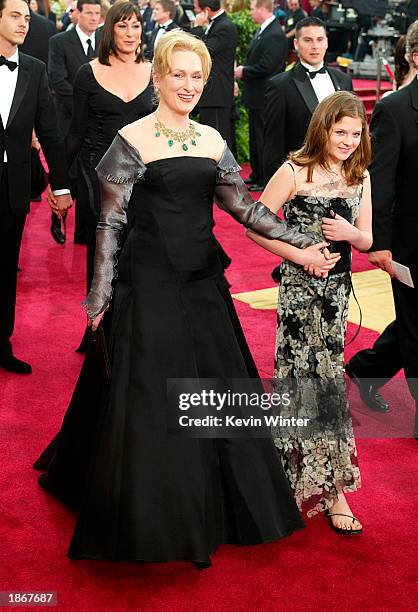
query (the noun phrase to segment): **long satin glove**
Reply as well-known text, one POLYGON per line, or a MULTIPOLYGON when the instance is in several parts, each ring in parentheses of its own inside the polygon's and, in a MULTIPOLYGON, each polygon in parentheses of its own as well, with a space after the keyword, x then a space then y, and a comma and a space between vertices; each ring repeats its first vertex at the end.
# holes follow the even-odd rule
POLYGON ((94 268, 94 276, 91 289, 84 304, 87 313, 90 319, 94 319, 97 315, 105 311, 110 303, 113 291, 113 283, 117 276, 116 266, 121 234, 127 222, 127 210, 134 183, 139 182, 145 173, 146 168, 135 148, 130 145, 123 137, 118 134, 96 168, 100 184, 101 198, 101 213, 96 232, 96 246, 94 268))
POLYGON ((286 221, 282 220, 260 201, 254 202, 239 173, 240 168, 230 150, 226 148, 217 166, 217 182, 215 192, 215 203, 223 210, 227 212, 235 219, 245 227, 250 229, 268 239, 276 239, 290 244, 299 248, 305 248, 319 241, 314 235, 307 233, 302 233, 296 228, 290 228, 286 221))

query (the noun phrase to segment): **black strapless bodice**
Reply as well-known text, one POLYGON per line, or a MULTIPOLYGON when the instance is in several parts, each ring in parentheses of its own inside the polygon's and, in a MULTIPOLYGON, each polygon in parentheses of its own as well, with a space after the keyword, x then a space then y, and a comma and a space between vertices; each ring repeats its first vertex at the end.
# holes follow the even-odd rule
MULTIPOLYGON (((135 184, 130 204, 130 219, 132 227, 126 247, 130 258, 134 252, 138 271, 143 274, 145 270, 165 272, 169 274, 173 271, 184 274, 191 273, 213 273, 220 270, 213 232, 213 196, 216 180, 216 163, 210 158, 177 157, 157 160, 149 164, 142 180, 135 184)), ((127 253, 123 252, 121 260, 122 265, 127 253)))

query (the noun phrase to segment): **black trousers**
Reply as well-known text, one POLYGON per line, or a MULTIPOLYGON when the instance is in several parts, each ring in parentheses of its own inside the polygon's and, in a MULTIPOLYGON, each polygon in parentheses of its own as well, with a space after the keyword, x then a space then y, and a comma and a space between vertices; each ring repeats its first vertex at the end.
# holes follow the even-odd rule
POLYGON ((378 379, 378 386, 383 385, 396 375, 403 366, 403 361, 398 336, 398 325, 396 320, 389 324, 376 341, 371 349, 365 349, 360 351, 353 356, 349 362, 351 367, 359 378, 365 378, 371 380, 378 379))
POLYGON ((410 391, 415 401, 417 407, 416 424, 416 431, 418 431, 418 287, 411 288, 400 282, 392 278, 392 284, 398 328, 398 335, 403 367, 410 391))
POLYGON ((415 431, 418 431, 418 288, 412 289, 393 278, 392 285, 397 320, 388 325, 374 344, 372 349, 363 350, 354 355, 349 363, 358 377, 371 380, 378 379, 378 386, 384 384, 394 376, 403 367, 410 392, 415 402, 417 409, 415 424, 415 431))
POLYGON ((251 179, 256 183, 260 185, 264 185, 263 166, 263 143, 264 121, 263 109, 249 109, 249 141, 251 173, 251 179))
POLYGON ((233 144, 232 133, 232 107, 205 107, 203 108, 199 108, 199 117, 200 123, 211 126, 218 131, 227 143, 229 148, 232 149, 233 144))
POLYGON ((2 271, 1 276, 0 305, 0 353, 11 353, 11 347, 10 339, 14 331, 17 277, 17 271, 20 248, 24 226, 26 218, 26 214, 20 215, 16 215, 10 211, 9 197, 7 164, 4 164, 0 185, 0 259, 2 271))

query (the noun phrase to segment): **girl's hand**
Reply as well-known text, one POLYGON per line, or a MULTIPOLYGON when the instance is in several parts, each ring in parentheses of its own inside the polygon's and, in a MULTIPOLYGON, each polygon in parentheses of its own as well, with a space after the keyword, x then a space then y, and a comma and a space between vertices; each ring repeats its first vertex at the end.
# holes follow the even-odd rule
POLYGON ((333 218, 323 218, 322 227, 322 231, 326 239, 330 241, 347 241, 351 244, 358 236, 358 230, 350 223, 345 219, 333 211, 329 211, 333 218))
POLYGON ((341 257, 339 253, 330 253, 327 248, 328 243, 322 242, 299 250, 298 257, 296 263, 304 267, 312 265, 319 270, 324 271, 328 271, 332 269, 340 259, 341 257))
POLYGON ((304 266, 304 271, 308 273, 312 276, 314 276, 318 278, 327 278, 330 271, 326 270, 321 270, 320 268, 316 267, 312 264, 310 264, 304 266))

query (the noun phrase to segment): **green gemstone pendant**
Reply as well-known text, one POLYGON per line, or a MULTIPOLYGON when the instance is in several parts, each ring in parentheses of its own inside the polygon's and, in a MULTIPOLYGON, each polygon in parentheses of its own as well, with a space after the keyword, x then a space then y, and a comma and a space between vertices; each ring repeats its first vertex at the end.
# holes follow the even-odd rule
POLYGON ((196 146, 196 141, 192 139, 191 142, 192 145, 195 146, 196 146))
POLYGON ((199 137, 201 137, 201 133, 197 132, 196 131, 196 135, 199 137))
POLYGON ((185 142, 182 146, 182 149, 185 151, 189 150, 188 149, 187 143, 186 145, 185 142))
POLYGON ((160 137, 160 132, 158 131, 156 132, 155 133, 155 137, 158 137, 156 138, 160 137))
POLYGON ((174 143, 174 141, 170 139, 169 141, 168 139, 168 143, 169 147, 172 147, 174 143))

